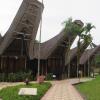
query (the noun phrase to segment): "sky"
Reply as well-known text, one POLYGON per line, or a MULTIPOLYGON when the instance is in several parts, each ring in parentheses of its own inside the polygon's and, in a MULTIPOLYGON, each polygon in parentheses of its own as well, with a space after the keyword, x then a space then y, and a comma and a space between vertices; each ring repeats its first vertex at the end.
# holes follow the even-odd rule
MULTIPOLYGON (((81 20, 85 23, 91 22, 94 26, 95 24, 96 29, 93 29, 91 32, 93 38, 93 42, 96 44, 100 44, 100 24, 99 26, 100 20, 100 12, 99 14, 100 6, 100 0, 44 0, 44 5, 45 7, 43 12, 43 16, 42 33, 42 42, 46 41, 51 38, 60 33, 60 32, 64 26, 61 24, 70 17, 74 18, 73 19, 73 20, 77 19, 81 20)), ((23 0, 1 0, 0 3, 0 32, 3 36, 5 34, 9 27, 19 8, 23 0)), ((39 38, 39 30, 38 32, 37 39, 39 38)), ((76 44, 76 42, 74 42, 73 46, 77 45, 76 44)), ((39 0, 40 2, 42 1, 40 0, 39 0)), ((78 39, 74 40, 77 41, 77 40, 78 39)))

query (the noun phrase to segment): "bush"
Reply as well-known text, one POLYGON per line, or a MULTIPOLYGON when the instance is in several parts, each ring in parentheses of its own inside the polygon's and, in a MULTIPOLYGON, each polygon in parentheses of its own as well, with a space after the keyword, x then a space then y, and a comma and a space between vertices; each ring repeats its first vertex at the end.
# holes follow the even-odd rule
POLYGON ((3 81, 7 81, 7 78, 5 73, 0 73, 0 81, 2 82, 3 81))
POLYGON ((53 73, 48 73, 46 77, 46 80, 53 80, 53 73))
POLYGON ((16 73, 11 73, 7 74, 3 73, 0 73, 0 82, 18 82, 25 81, 25 80, 27 77, 30 81, 34 79, 33 74, 32 76, 31 72, 18 72, 16 73))
POLYGON ((16 75, 12 73, 9 73, 7 77, 7 81, 11 82, 15 82, 16 78, 16 75))

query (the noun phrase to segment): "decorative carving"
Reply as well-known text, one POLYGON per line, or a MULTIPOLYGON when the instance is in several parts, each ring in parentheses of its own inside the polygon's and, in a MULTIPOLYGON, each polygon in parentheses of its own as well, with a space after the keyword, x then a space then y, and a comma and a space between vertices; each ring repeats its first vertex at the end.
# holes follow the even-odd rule
POLYGON ((26 24, 27 25, 34 26, 34 24, 36 17, 29 14, 24 14, 24 15, 21 20, 21 22, 26 24))
POLYGON ((32 27, 24 27, 19 31, 22 32, 30 34, 32 33, 33 29, 32 27))
POLYGON ((32 4, 31 3, 28 7, 27 12, 29 12, 35 15, 37 15, 38 11, 38 7, 32 4))

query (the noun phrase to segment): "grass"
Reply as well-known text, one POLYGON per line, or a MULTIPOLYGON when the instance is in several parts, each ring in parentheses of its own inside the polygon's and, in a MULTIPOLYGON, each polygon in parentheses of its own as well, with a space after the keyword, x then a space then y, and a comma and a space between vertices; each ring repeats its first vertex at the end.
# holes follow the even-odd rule
POLYGON ((33 83, 35 84, 29 84, 28 86, 24 85, 19 85, 5 88, 1 90, 0 91, 0 98, 2 98, 4 100, 40 100, 40 99, 46 92, 51 86, 52 85, 48 82, 40 84, 33 83), (34 96, 19 96, 18 93, 21 87, 22 88, 26 88, 24 87, 31 88, 37 88, 38 95, 34 96))
POLYGON ((76 87, 79 91, 80 92, 86 97, 86 100, 100 100, 100 76, 97 76, 96 79, 93 80, 88 82, 76 85, 76 87))

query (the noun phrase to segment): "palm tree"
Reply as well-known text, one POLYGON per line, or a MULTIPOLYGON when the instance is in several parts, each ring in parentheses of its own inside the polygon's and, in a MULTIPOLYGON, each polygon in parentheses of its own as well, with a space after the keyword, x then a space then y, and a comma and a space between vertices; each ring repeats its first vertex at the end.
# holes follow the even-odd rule
MULTIPOLYGON (((87 36, 87 39, 85 38, 86 44, 87 42, 90 42, 90 45, 92 47, 93 46, 92 37, 91 35, 90 32, 94 28, 96 27, 90 23, 87 23, 84 29, 85 29, 85 33, 88 34, 87 36), (88 33, 89 33, 89 34, 88 33), (87 40, 87 41, 86 40, 87 40)), ((90 72, 91 72, 89 71, 90 67, 89 67, 90 66, 90 63, 88 58, 88 77, 90 72)))
MULTIPOLYGON (((82 31, 86 33, 84 34, 83 32, 80 36, 79 34, 79 39, 77 43, 78 50, 77 61, 77 78, 78 76, 78 71, 79 61, 81 50, 80 52, 81 41, 82 39, 84 43, 82 44, 86 44, 84 45, 88 44, 92 45, 92 37, 90 33, 90 31, 94 28, 96 27, 90 23, 87 23, 85 27, 82 29, 85 31, 82 31)), ((88 67, 89 65, 89 59, 88 61, 88 67)), ((88 69, 88 75, 89 73, 89 67, 88 69)))
MULTIPOLYGON (((65 32, 64 32, 66 34, 66 33, 69 33, 72 34, 76 36, 77 35, 81 36, 81 33, 85 30, 83 29, 83 23, 80 21, 82 23, 82 25, 79 25, 78 22, 76 20, 75 21, 72 20, 72 18, 69 18, 67 21, 64 21, 63 25, 64 24, 64 30, 65 32)), ((70 44, 70 38, 68 42, 68 51, 67 51, 67 56, 68 56, 69 64, 68 64, 68 79, 70 77, 70 46, 72 45, 70 44)), ((80 41, 80 38, 79 41, 80 41)), ((78 21, 79 21, 79 20, 78 21)))
POLYGON ((95 28, 95 26, 90 23, 87 23, 85 27, 84 26, 85 34, 89 33, 90 34, 91 29, 95 28))
MULTIPOLYGON (((91 47, 92 45, 92 38, 91 34, 87 34, 89 35, 84 35, 84 43, 89 44, 90 44, 91 47)), ((90 67, 89 56, 88 58, 88 76, 89 78, 90 68, 89 65, 90 67)), ((87 56, 88 56, 88 55, 87 54, 87 56)))
POLYGON ((80 26, 82 27, 74 27, 77 29, 74 29, 78 31, 76 31, 79 38, 77 42, 77 76, 78 78, 78 73, 79 67, 78 69, 79 64, 80 52, 80 50, 82 42, 81 42, 83 35, 84 30, 84 26, 80 26))
MULTIPOLYGON (((69 18, 68 19, 68 20, 63 22, 64 26, 64 34, 68 33, 72 33, 72 22, 73 24, 72 19, 71 17, 69 18)), ((68 69, 68 79, 70 76, 70 53, 69 55, 70 49, 70 40, 69 38, 68 45, 68 53, 67 54, 69 62, 68 69)))

